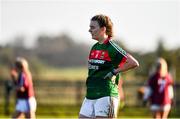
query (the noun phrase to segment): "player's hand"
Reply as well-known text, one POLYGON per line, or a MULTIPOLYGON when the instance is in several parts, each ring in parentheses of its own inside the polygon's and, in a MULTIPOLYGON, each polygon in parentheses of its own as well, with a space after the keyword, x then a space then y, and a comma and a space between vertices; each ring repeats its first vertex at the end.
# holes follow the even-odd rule
POLYGON ((105 75, 104 79, 110 79, 114 76, 112 72, 109 72, 109 73, 105 75))
POLYGON ((117 74, 115 70, 115 69, 105 75, 104 79, 111 79, 112 77, 117 75, 117 74))

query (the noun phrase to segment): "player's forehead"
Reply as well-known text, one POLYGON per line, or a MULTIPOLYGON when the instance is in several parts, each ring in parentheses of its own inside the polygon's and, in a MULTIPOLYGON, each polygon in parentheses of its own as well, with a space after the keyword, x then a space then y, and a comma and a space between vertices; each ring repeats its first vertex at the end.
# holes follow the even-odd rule
POLYGON ((91 20, 90 23, 90 27, 99 27, 99 25, 97 21, 93 20, 91 20))

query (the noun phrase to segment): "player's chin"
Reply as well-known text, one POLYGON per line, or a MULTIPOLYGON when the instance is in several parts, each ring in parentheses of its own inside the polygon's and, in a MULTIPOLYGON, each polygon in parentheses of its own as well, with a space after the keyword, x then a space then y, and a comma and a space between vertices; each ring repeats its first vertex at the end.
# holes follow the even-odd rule
POLYGON ((91 37, 92 35, 92 39, 96 39, 96 35, 93 35, 92 33, 91 37))
POLYGON ((93 40, 97 40, 97 41, 99 40, 95 37, 92 37, 93 40))
POLYGON ((91 36, 93 40, 94 39, 97 38, 93 35, 91 36))

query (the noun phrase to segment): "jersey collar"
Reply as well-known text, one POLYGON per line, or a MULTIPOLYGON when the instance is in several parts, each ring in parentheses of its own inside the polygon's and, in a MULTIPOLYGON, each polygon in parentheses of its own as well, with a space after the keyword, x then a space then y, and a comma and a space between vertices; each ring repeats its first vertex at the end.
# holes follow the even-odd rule
POLYGON ((111 38, 112 37, 108 37, 103 43, 103 44, 107 44, 108 42, 111 38))

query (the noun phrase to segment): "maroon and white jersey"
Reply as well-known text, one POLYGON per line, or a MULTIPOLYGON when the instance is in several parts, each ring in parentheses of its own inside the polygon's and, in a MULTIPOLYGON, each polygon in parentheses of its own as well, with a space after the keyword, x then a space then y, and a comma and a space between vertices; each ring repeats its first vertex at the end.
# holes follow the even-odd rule
POLYGON ((28 76, 25 72, 24 74, 23 72, 19 74, 17 86, 20 87, 24 87, 25 89, 25 91, 23 92, 19 90, 17 92, 17 98, 29 99, 27 98, 32 97, 34 97, 34 93, 33 84, 31 76, 28 76))
POLYGON ((169 85, 170 87, 173 83, 173 80, 171 76, 168 74, 164 77, 160 77, 160 74, 158 73, 156 73, 150 77, 148 81, 148 85, 151 89, 152 92, 150 98, 151 104, 163 105, 170 104, 171 104, 171 96, 169 95, 172 95, 168 93, 170 93, 168 89, 169 89, 169 85))

